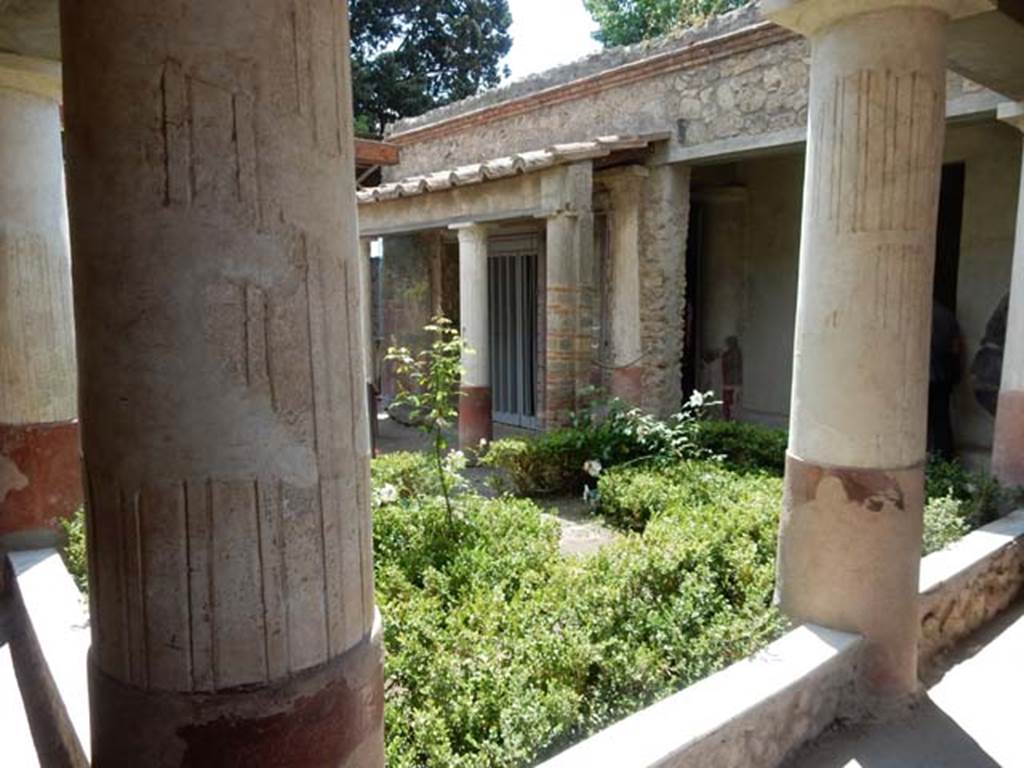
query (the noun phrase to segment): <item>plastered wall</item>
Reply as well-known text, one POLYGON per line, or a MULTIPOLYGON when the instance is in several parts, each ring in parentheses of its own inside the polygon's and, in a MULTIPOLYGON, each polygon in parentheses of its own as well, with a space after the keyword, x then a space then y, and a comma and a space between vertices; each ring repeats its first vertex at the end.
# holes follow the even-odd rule
MULTIPOLYGON (((697 168, 693 172, 694 194, 704 207, 701 346, 705 354, 722 348, 726 332, 737 328, 743 357, 742 419, 785 427, 788 418, 798 264, 803 166, 803 155, 796 153, 697 168)), ((990 120, 948 126, 944 162, 965 162, 965 188, 958 288, 957 315, 964 337, 966 366, 977 350, 988 319, 1009 287, 1021 157, 1019 134, 1011 128, 990 120)), ((960 453, 968 461, 980 465, 986 460, 992 441, 992 419, 975 401, 966 371, 955 396, 954 427, 960 453)), ((705 367, 706 382, 716 382, 713 362, 705 367)))

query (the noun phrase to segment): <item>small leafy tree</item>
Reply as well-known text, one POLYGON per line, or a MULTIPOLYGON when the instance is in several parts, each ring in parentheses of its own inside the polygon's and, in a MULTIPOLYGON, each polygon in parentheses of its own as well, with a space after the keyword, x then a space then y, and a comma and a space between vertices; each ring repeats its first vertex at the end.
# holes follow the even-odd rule
POLYGON ((417 429, 432 437, 435 462, 449 523, 454 519, 451 495, 461 463, 458 456, 454 461, 446 457, 448 445, 445 431, 457 422, 461 378, 463 373, 461 362, 463 351, 470 351, 449 319, 442 315, 434 318, 424 329, 433 339, 429 347, 415 354, 405 347, 390 347, 385 359, 395 364, 399 390, 393 402, 394 406, 409 408, 410 418, 417 429))

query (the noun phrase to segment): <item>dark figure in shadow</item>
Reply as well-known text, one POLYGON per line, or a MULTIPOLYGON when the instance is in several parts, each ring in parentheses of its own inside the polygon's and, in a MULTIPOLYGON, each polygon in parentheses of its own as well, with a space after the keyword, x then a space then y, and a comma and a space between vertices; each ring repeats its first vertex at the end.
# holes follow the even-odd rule
POLYGON ((933 307, 929 384, 927 445, 928 453, 949 460, 955 459, 955 447, 951 419, 951 396, 960 379, 962 350, 961 331, 953 312, 939 302, 934 302, 933 307))
POLYGON ((971 385, 977 401, 990 415, 995 416, 1001 380, 1002 363, 1007 324, 1009 293, 1001 301, 987 322, 985 332, 971 365, 971 385))

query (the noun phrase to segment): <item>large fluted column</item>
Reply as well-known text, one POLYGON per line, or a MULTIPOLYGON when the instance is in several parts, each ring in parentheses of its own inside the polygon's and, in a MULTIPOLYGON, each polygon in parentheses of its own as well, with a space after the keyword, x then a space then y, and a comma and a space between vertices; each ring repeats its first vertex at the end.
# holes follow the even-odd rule
POLYGON ((62 18, 71 218, 84 456, 87 480, 93 641, 90 671, 95 766, 383 766, 381 628, 374 609, 368 500, 368 453, 355 206, 346 3, 341 0, 233 0, 183 4, 152 0, 62 0, 62 18))
POLYGON ((460 322, 462 339, 469 349, 462 356, 463 373, 459 406, 459 443, 462 448, 478 449, 482 439, 489 441, 493 438, 490 350, 488 267, 488 234, 485 226, 474 224, 457 226, 459 249, 460 322))
POLYGON ((641 319, 641 234, 642 202, 645 184, 649 173, 644 166, 628 166, 601 174, 600 182, 608 188, 611 202, 610 273, 609 286, 611 338, 611 394, 631 405, 640 406, 643 401, 643 353, 641 319))
MULTIPOLYGON (((996 417, 992 461, 993 474, 1006 486, 1024 486, 1024 162, 1022 165, 1010 297, 1000 392, 996 417)), ((1000 118, 1024 131, 1024 103, 1002 104, 998 112, 1000 118)))
POLYGON ((82 504, 72 303, 60 123, 60 72, 58 63, 0 54, 0 535, 51 526, 56 518, 72 513, 82 504))
POLYGON ((881 695, 907 694, 916 688, 917 594, 921 538, 930 318, 938 192, 944 127, 946 18, 938 1, 904 8, 897 2, 844 3, 825 0, 768 3, 768 11, 781 4, 788 9, 775 18, 807 34, 811 42, 811 84, 790 430, 778 568, 778 590, 781 607, 789 616, 863 634, 868 642, 863 678, 869 692, 881 695))

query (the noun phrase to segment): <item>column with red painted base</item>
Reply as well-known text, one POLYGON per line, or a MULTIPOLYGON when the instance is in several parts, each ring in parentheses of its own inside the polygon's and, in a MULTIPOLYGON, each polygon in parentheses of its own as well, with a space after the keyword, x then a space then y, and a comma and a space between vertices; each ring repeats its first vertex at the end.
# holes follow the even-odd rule
POLYGON ((71 286, 60 123, 60 72, 58 63, 0 54, 0 537, 53 527, 58 519, 74 512, 82 503, 71 286))
MULTIPOLYGON (((992 461, 993 474, 1007 487, 1024 486, 1024 168, 1021 170, 1021 193, 1019 198, 1014 255, 1001 384, 995 426, 992 461)), ((999 117, 1024 132, 1024 103, 1000 105, 999 117)))
POLYGON ((487 228, 481 225, 469 224, 457 226, 459 249, 460 322, 462 338, 467 347, 462 359, 463 372, 459 410, 459 444, 462 449, 477 450, 482 441, 490 441, 493 436, 489 325, 487 228))
POLYGON ((777 586, 781 607, 790 617, 862 634, 867 639, 861 680, 867 692, 887 700, 917 690, 918 580, 921 545, 929 341, 936 222, 945 115, 945 36, 950 4, 937 0, 907 6, 898 2, 845 3, 828 0, 768 0, 764 6, 776 21, 807 34, 811 44, 811 79, 789 445, 779 547, 777 586))
POLYGON ((63 1, 62 18, 71 226, 90 551, 92 756, 95 766, 383 767, 382 625, 375 611, 369 507, 369 447, 355 200, 346 3, 341 0, 220 0, 214 3, 169 3, 162 0, 63 1))

